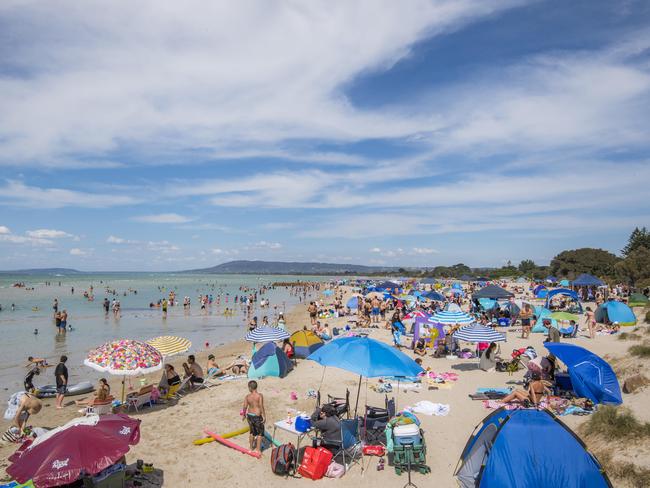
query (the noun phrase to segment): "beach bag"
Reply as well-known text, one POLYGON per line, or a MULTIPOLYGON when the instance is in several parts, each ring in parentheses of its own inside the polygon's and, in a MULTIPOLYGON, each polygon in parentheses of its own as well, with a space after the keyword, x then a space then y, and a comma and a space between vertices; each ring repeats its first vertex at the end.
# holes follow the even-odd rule
POLYGON ((345 473, 345 467, 342 465, 333 461, 332 461, 328 467, 325 476, 329 478, 338 478, 342 477, 345 473))
POLYGON ((301 465, 298 469, 298 473, 304 477, 314 480, 321 479, 325 474, 332 460, 333 456, 332 452, 322 447, 317 448, 307 447, 304 454, 301 465))
POLYGON ((271 465, 273 473, 280 476, 288 476, 295 471, 295 447, 290 443, 278 446, 271 451, 271 465))

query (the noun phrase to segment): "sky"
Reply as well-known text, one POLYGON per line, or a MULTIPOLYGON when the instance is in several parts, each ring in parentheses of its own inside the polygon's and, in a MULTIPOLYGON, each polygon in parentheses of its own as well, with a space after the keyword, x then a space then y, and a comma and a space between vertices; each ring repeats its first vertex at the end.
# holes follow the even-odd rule
POLYGON ((0 269, 70 267, 85 270, 180 270, 206 267, 236 259, 315 261, 400 266, 470 265, 491 267, 528 258, 545 265, 561 250, 594 246, 618 253, 634 226, 650 225, 650 2, 630 0, 547 0, 280 1, 246 0, 234 2, 171 1, 103 2, 3 0, 0 4, 0 269))

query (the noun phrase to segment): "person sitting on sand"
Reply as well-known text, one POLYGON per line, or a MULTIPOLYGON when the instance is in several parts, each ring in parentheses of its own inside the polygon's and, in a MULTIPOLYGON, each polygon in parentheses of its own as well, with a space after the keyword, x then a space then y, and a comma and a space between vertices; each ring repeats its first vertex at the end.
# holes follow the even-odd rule
POLYGON ((206 369, 208 377, 215 377, 223 375, 223 373, 219 367, 217 363, 213 354, 208 355, 206 369))
POLYGON ((419 339, 416 344, 413 353, 419 356, 425 356, 426 354, 426 349, 425 340, 423 339, 419 339))
POLYGON ((110 394, 110 386, 105 378, 101 378, 99 381, 99 384, 94 397, 90 399, 76 400, 75 403, 77 405, 82 405, 91 406, 99 404, 105 404, 114 399, 110 394))
POLYGON ((196 384, 200 384, 204 382, 204 377, 202 368, 196 362, 195 355, 189 355, 187 363, 183 363, 183 367, 185 372, 186 377, 189 377, 191 386, 193 386, 196 384))
POLYGON ((261 445, 265 430, 264 424, 266 415, 263 395, 257 391, 258 383, 252 379, 248 384, 249 393, 245 396, 242 411, 242 420, 247 420, 250 428, 249 433, 250 449, 261 454, 261 445))
POLYGON ((503 403, 516 402, 522 403, 529 401, 534 405, 538 405, 545 395, 551 394, 548 382, 543 381, 539 373, 535 372, 533 374, 527 391, 523 390, 515 390, 502 399, 503 403))
POLYGON ((291 360, 294 356, 294 348, 292 344, 290 343, 289 339, 285 339, 283 342, 283 346, 282 347, 283 351, 287 356, 291 360))
POLYGON ((319 336, 323 341, 326 341, 331 340, 332 337, 330 331, 329 326, 326 322, 323 327, 321 329, 319 336))
POLYGON ((479 368, 484 371, 495 371, 497 362, 498 347, 496 343, 492 342, 484 351, 480 358, 479 368))

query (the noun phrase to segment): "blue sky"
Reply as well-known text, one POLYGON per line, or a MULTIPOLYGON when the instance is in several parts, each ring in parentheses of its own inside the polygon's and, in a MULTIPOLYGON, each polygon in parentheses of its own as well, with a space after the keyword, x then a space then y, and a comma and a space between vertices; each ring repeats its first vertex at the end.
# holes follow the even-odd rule
POLYGON ((35 2, 15 0, 0 4, 0 269, 61 266, 90 270, 174 270, 203 267, 234 259, 318 261, 415 266, 463 263, 473 266, 495 266, 528 258, 545 264, 560 250, 593 245, 618 252, 634 226, 650 225, 650 161, 650 4, 643 1, 476 1, 238 2, 145 2, 136 9, 128 3, 35 2))

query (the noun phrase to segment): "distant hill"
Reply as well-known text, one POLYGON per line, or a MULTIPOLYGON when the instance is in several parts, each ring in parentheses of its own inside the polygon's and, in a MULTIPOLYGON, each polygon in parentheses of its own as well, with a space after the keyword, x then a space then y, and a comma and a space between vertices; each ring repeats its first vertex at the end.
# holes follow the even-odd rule
POLYGON ((64 275, 83 274, 83 272, 78 270, 65 268, 36 268, 34 269, 10 270, 1 271, 0 269, 0 274, 5 275, 58 275, 56 274, 64 275))
POLYGON ((316 262, 291 262, 257 261, 239 260, 220 264, 213 267, 201 269, 187 270, 186 273, 217 274, 275 274, 314 275, 325 274, 329 275, 352 274, 366 274, 397 271, 397 268, 377 267, 349 264, 320 263, 316 262))

